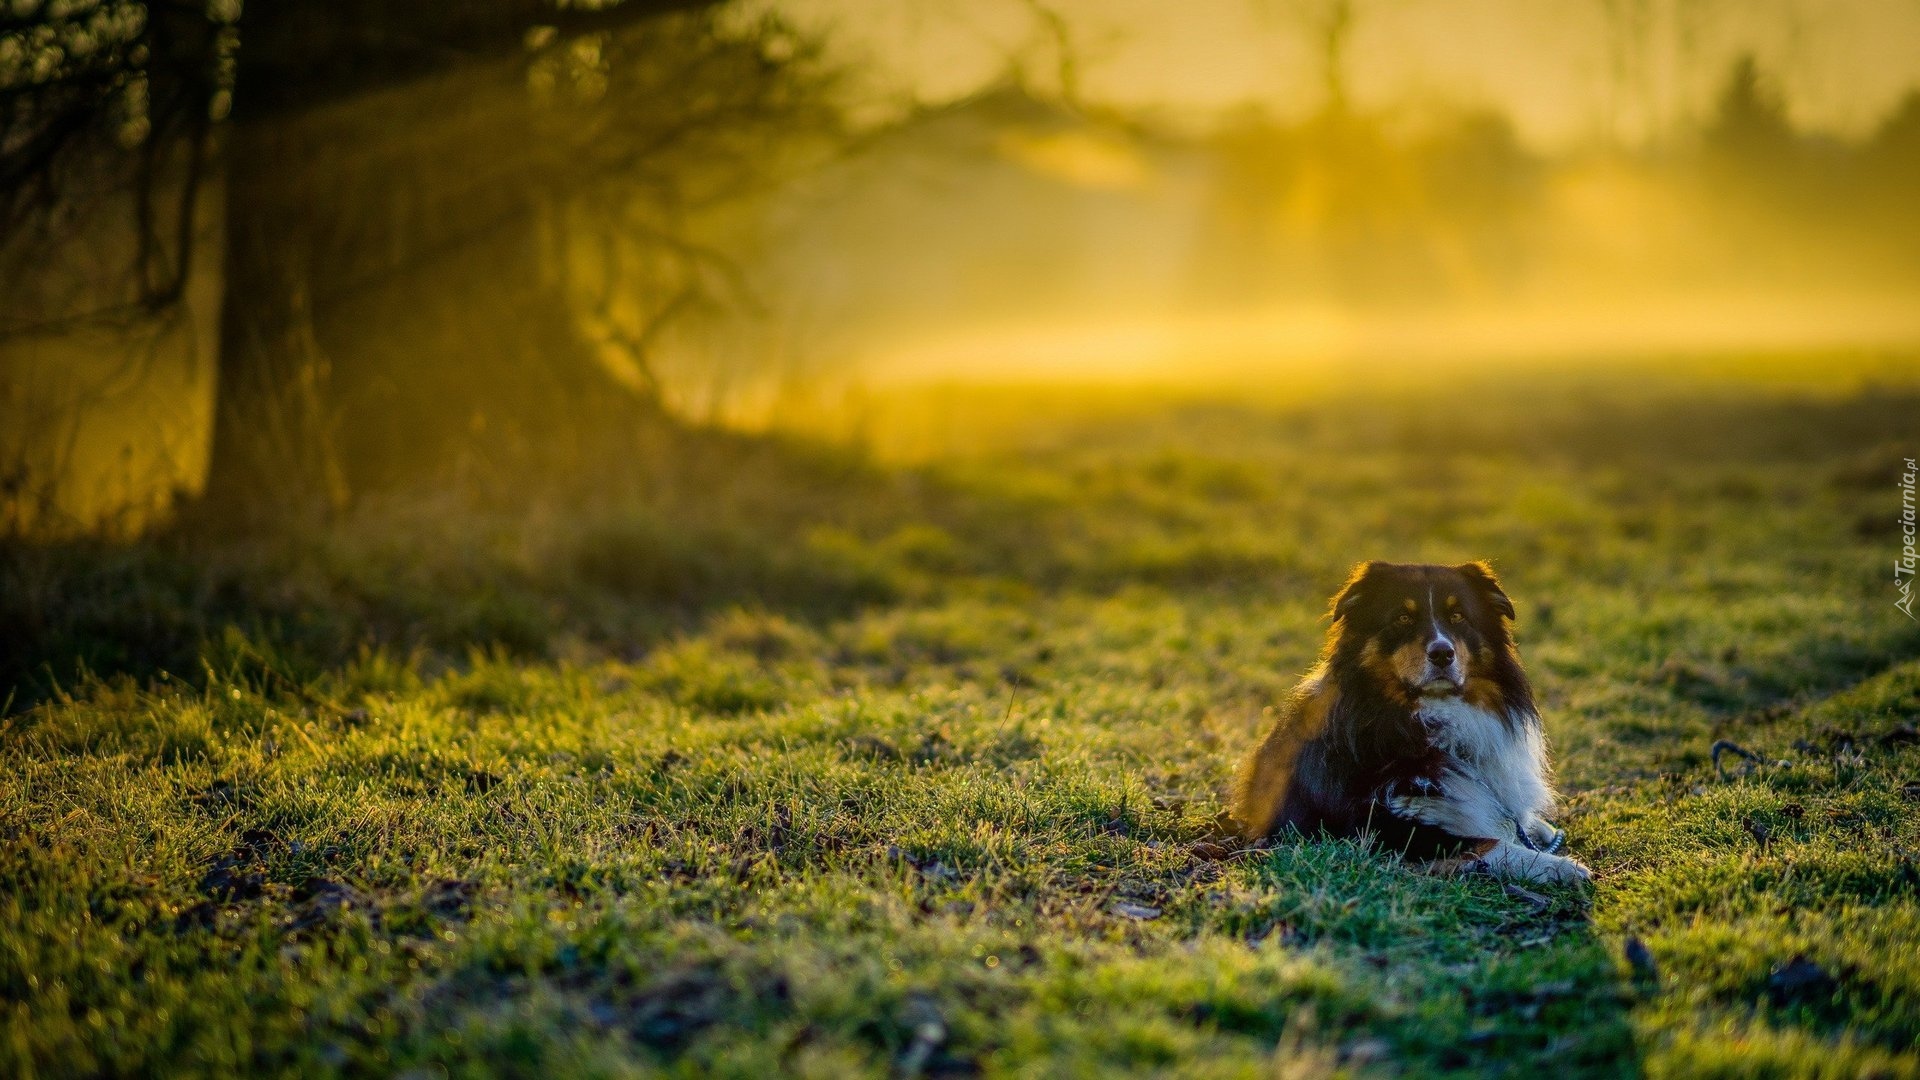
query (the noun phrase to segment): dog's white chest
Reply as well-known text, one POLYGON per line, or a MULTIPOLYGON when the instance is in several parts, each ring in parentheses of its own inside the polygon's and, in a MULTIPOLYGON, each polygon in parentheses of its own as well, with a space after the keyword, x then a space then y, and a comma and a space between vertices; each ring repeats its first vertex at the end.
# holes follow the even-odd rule
POLYGON ((1484 789, 1508 815, 1517 816, 1544 810, 1553 800, 1547 774, 1546 751, 1537 720, 1531 717, 1507 719, 1454 697, 1423 702, 1417 714, 1428 728, 1433 745, 1455 760, 1458 769, 1484 789))
POLYGON ((1457 759, 1478 766, 1491 765, 1515 754, 1527 753, 1525 730, 1527 725, 1514 723, 1456 697, 1425 699, 1417 710, 1417 718, 1424 723, 1435 746, 1457 759))

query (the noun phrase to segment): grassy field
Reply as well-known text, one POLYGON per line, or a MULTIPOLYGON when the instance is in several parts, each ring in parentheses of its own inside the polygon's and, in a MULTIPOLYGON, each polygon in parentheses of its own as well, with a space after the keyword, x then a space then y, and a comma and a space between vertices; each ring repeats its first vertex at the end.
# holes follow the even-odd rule
POLYGON ((0 587, 0 777, 0 1075, 440 1075, 1917 1076, 1920 1064, 1920 626, 1893 608, 1900 459, 1920 452, 1920 394, 1906 381, 1584 374, 1448 378, 1447 389, 1332 387, 1310 396, 973 394, 993 436, 903 464, 791 442, 713 435, 662 436, 618 494, 523 512, 472 498, 378 507, 299 540, 13 549, 0 587), (1269 704, 1312 661, 1326 597, 1356 559, 1493 560, 1507 583, 1557 759, 1572 850, 1597 872, 1592 889, 1511 890, 1488 878, 1438 878, 1349 843, 1297 841, 1236 853, 1214 833, 1222 786, 1269 704), (1709 758, 1724 738, 1762 759, 1709 758))

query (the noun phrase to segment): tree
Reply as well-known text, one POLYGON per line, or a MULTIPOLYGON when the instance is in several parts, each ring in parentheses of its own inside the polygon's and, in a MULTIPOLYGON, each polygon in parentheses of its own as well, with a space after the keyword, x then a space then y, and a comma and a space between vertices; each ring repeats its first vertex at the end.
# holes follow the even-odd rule
MULTIPOLYGON (((226 521, 327 509, 380 484, 457 467, 477 451, 504 457, 647 407, 648 356, 657 323, 709 298, 729 280, 721 256, 690 238, 688 221, 770 173, 791 134, 832 127, 815 53, 773 20, 749 21, 699 0, 452 0, 428 5, 362 0, 185 3, 82 2, 36 7, 1 24, 0 72, 12 72, 0 121, 0 212, 51 222, 56 198, 108 175, 151 191, 111 152, 80 168, 82 132, 105 133, 164 161, 185 136, 194 169, 216 145, 224 183, 224 296, 213 451, 203 506, 226 521), (138 113, 151 131, 113 133, 112 117, 138 113), (582 318, 581 293, 591 287, 599 318, 582 318), (624 369, 603 361, 624 351, 624 369)), ((151 273, 141 256, 137 309, 177 302, 191 230, 191 204, 179 210, 174 273, 151 273)))
POLYGON ((1256 10, 1275 9, 1297 21, 1307 35, 1308 43, 1317 59, 1323 94, 1322 111, 1328 116, 1343 115, 1349 108, 1349 98, 1345 71, 1348 51, 1358 15, 1354 0, 1257 0, 1256 10))
POLYGON ((74 222, 84 214, 87 195, 124 191, 133 210, 136 249, 120 270, 123 279, 98 291, 115 296, 110 303, 67 311, 53 296, 12 297, 0 334, 49 328, 51 324, 130 317, 164 308, 180 299, 194 252, 193 207, 206 174, 214 124, 230 102, 237 2, 147 4, 134 0, 69 0, 65 3, 16 2, 0 14, 0 239, 0 270, 31 294, 31 270, 51 249, 69 241, 74 222))
POLYGON ((1795 137, 1783 100, 1770 84, 1752 54, 1739 56, 1732 66, 1718 100, 1715 116, 1706 133, 1708 144, 1715 151, 1741 164, 1759 167, 1779 164, 1782 156, 1791 150, 1795 137))

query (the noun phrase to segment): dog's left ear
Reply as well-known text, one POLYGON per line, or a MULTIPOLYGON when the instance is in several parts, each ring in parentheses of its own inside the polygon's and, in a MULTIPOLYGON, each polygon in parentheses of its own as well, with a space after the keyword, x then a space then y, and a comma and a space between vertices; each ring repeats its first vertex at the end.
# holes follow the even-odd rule
POLYGON ((1327 616, 1333 622, 1338 623, 1344 620, 1365 597, 1365 586, 1385 569, 1387 564, 1377 559, 1355 565, 1346 581, 1330 603, 1327 616))
POLYGON ((1490 564, 1484 561, 1476 561, 1459 565, 1455 569, 1468 579, 1494 608, 1510 620, 1515 618, 1515 607, 1503 590, 1490 564))

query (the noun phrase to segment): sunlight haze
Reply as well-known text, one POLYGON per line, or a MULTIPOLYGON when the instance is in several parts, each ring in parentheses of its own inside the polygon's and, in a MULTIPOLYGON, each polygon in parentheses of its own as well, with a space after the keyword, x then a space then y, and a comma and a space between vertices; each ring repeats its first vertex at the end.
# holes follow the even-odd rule
MULTIPOLYGON (((1778 77, 1797 125, 1856 136, 1878 121, 1920 77, 1920 5, 1902 0, 1755 1, 1643 0, 1625 3, 1507 0, 1365 0, 1355 5, 1344 75, 1355 104, 1394 109, 1434 102, 1495 108, 1507 113, 1530 144, 1554 147, 1611 135, 1637 140, 1674 134, 1674 125, 1703 116, 1729 62, 1749 52, 1778 77)), ((1251 103, 1293 115, 1316 108, 1323 98, 1323 67, 1308 37, 1331 4, 1281 0, 1057 0, 1044 6, 1064 20, 1086 98, 1128 108, 1165 109, 1190 116, 1251 103)), ((952 5, 920 0, 779 0, 771 5, 801 24, 830 33, 840 55, 860 60, 873 93, 939 101, 966 95, 999 76, 1012 58, 1046 79, 1058 70, 1054 40, 1036 22, 1031 5, 1011 0, 952 5)))

